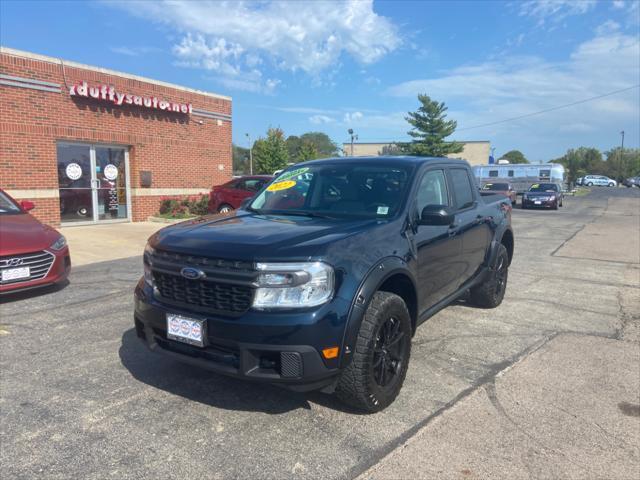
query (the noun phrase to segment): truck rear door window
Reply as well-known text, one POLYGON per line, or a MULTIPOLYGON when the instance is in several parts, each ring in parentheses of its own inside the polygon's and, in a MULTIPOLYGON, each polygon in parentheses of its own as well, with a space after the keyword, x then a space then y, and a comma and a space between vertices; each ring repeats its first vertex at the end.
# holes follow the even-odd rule
POLYGON ((498 177, 498 170, 490 170, 489 173, 489 177, 498 177))
POLYGON ((473 205, 474 199, 473 192, 466 169, 456 168, 449 171, 452 186, 456 201, 456 207, 459 209, 464 209, 473 205))

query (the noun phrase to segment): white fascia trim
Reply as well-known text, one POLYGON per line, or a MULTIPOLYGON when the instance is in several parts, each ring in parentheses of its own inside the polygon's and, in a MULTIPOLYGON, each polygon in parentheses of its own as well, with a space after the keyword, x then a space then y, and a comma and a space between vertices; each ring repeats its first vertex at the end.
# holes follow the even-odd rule
POLYGON ((42 61, 66 66, 76 68, 90 70, 109 75, 112 75, 170 88, 215 98, 232 101, 231 97, 190 88, 170 83, 108 69, 88 65, 47 56, 5 47, 0 47, 0 53, 42 61))
POLYGON ((132 188, 131 190, 132 196, 136 197, 153 196, 171 196, 190 195, 209 194, 209 188, 132 188))
POLYGON ((18 199, 24 199, 47 198, 59 198, 59 189, 7 189, 6 192, 12 197, 18 199))

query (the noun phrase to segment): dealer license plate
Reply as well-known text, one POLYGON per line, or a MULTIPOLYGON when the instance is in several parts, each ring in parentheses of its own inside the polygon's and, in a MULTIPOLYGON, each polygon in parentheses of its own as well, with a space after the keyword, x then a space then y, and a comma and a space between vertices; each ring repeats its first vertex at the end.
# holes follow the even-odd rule
POLYGON ((541 205, 542 202, 540 201, 534 201, 534 204, 539 205, 541 205))
POLYGON ((30 267, 18 267, 20 268, 15 268, 3 270, 1 276, 1 281, 7 281, 19 279, 26 278, 30 277, 30 267))
POLYGON ((204 321, 190 318, 179 315, 167 313, 167 337, 170 339, 197 346, 203 347, 204 329, 204 321))

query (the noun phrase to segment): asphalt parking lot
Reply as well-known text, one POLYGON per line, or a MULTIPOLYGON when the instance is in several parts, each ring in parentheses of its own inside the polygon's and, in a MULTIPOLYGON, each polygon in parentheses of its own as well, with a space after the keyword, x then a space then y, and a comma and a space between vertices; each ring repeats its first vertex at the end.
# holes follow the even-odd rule
POLYGON ((83 265, 73 270, 68 287, 60 290, 11 298, 0 306, 0 459, 5 478, 356 478, 412 478, 416 476, 457 478, 516 477, 636 478, 640 471, 640 343, 640 223, 640 189, 599 189, 584 197, 568 197, 560 211, 513 211, 516 251, 504 304, 496 310, 476 310, 461 302, 442 311, 421 327, 414 339, 410 369, 401 395, 388 410, 371 416, 351 412, 331 397, 318 393, 296 394, 274 387, 255 385, 198 370, 147 351, 135 336, 132 319, 132 290, 141 273, 140 257, 83 265), (542 408, 549 400, 555 407, 542 408))

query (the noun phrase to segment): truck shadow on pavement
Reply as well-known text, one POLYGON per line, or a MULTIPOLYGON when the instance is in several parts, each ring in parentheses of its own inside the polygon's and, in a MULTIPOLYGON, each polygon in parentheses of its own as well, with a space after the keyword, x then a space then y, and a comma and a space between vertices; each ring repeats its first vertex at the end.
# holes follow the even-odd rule
POLYGON ((271 414, 281 414, 300 409, 311 409, 310 401, 335 410, 352 412, 332 396, 317 392, 303 393, 294 392, 265 383, 254 383, 228 377, 196 367, 181 363, 173 359, 151 351, 140 341, 133 328, 123 333, 119 354, 122 364, 132 375, 137 380, 147 385, 187 399, 210 406, 226 410, 260 412, 271 414))

